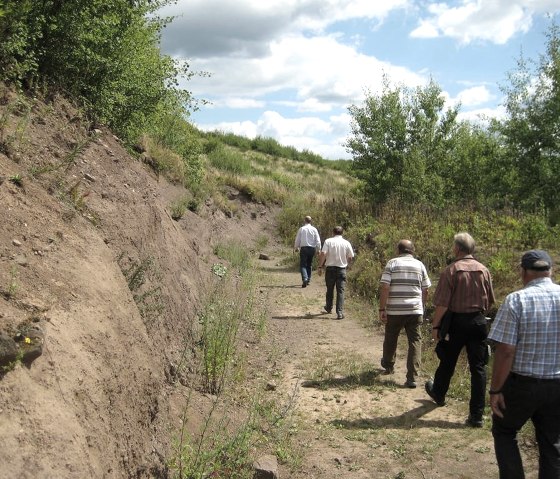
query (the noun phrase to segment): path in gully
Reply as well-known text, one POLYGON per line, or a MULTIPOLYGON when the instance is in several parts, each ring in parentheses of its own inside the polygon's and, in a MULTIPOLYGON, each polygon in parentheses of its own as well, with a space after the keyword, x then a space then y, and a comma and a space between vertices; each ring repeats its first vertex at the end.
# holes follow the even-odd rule
MULTIPOLYGON (((281 465, 281 478, 329 479, 333 478, 356 479, 494 478, 498 477, 489 419, 482 429, 470 429, 463 424, 467 414, 467 405, 451 399, 445 407, 437 407, 426 395, 422 384, 434 371, 424 371, 416 389, 404 388, 406 337, 401 336, 394 376, 383 376, 380 366, 383 336, 381 328, 367 329, 364 325, 364 307, 348 296, 344 320, 336 320, 334 314, 321 314, 325 292, 324 279, 315 273, 308 288, 302 288, 300 274, 289 268, 264 261, 259 264, 262 272, 261 291, 267 291, 270 316, 268 331, 271 346, 277 349, 277 361, 282 371, 278 392, 285 398, 293 397, 292 413, 298 419, 294 442, 303 455, 301 466, 294 471, 281 465), (346 372, 349 364, 366 371, 356 381, 343 374, 331 376, 329 380, 310 381, 313 372, 346 364, 346 372)), ((536 478, 535 465, 526 465, 527 479, 536 478)))

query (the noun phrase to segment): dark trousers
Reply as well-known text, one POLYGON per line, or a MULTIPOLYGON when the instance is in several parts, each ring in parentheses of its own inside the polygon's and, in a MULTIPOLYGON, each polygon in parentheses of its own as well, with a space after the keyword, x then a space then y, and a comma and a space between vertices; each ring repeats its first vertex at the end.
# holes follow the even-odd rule
POLYGON ((300 248, 300 268, 302 280, 304 282, 308 282, 311 280, 312 264, 313 258, 316 251, 314 247, 305 246, 300 248))
POLYGON ((500 473, 500 479, 521 479, 525 477, 517 441, 517 433, 530 418, 534 425, 539 451, 539 479, 560 479, 560 380, 542 380, 511 374, 502 388, 506 408, 503 412, 503 419, 493 415, 492 433, 494 437, 495 451, 500 473))
POLYGON ((412 315, 388 315, 387 322, 385 326, 385 334, 383 346, 383 363, 385 368, 392 368, 395 362, 398 339, 400 332, 404 327, 408 340, 407 373, 407 380, 413 381, 417 378, 420 366, 421 344, 421 335, 420 328, 423 320, 423 316, 418 314, 412 315))
POLYGON ((465 346, 471 375, 471 394, 469 406, 471 418, 478 420, 482 418, 485 404, 486 372, 486 365, 488 361, 488 351, 486 342, 487 332, 486 319, 482 313, 453 313, 449 329, 449 341, 439 341, 437 350, 440 363, 434 377, 433 394, 439 398, 444 399, 449 387, 450 381, 454 373, 457 361, 461 351, 465 346))
POLYGON ((346 268, 343 268, 328 266, 325 272, 325 281, 327 289, 326 294, 326 302, 325 306, 328 311, 332 310, 334 293, 334 290, 336 286, 336 314, 343 314, 344 302, 344 294, 346 282, 346 268))

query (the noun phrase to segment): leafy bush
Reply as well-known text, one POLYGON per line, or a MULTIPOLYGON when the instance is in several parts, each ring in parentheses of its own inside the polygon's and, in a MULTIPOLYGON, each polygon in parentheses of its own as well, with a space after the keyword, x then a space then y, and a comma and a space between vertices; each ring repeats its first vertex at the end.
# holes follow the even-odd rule
POLYGON ((50 0, 39 2, 28 0, 4 0, 4 15, 0 17, 0 79, 32 87, 44 82, 64 91, 84 104, 94 119, 107 124, 121 137, 131 143, 135 142, 143 131, 155 124, 154 115, 159 105, 164 104, 172 116, 183 115, 191 100, 189 93, 177 87, 179 77, 190 77, 187 65, 176 62, 170 57, 161 55, 159 47, 159 34, 166 22, 155 14, 161 7, 171 2, 167 0, 140 0, 133 2, 126 0, 77 0, 70 2, 50 0), (180 109, 169 109, 170 104, 180 109))

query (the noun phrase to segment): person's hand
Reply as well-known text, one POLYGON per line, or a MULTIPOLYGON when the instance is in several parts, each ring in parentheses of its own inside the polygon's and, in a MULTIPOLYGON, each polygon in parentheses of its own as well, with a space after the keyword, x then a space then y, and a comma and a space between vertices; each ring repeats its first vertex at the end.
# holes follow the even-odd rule
POLYGON ((387 322, 387 314, 386 310, 381 310, 379 311, 379 315, 380 321, 384 324, 388 323, 387 322))
POLYGON ((319 266, 317 272, 318 275, 321 276, 322 276, 323 272, 323 267, 319 266))
POLYGON ((502 392, 497 394, 490 394, 490 406, 493 413, 498 417, 503 418, 503 412, 506 408, 504 398, 502 392))

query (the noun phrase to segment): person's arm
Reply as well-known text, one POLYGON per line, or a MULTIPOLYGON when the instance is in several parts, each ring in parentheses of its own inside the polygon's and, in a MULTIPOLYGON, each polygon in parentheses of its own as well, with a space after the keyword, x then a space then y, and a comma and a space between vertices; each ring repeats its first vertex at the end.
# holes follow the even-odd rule
POLYGON ((295 252, 299 251, 299 247, 301 234, 301 228, 299 228, 297 233, 296 236, 294 243, 294 252, 295 252))
POLYGON ((444 315, 448 309, 446 306, 436 306, 434 314, 432 321, 432 339, 437 341, 438 337, 438 333, 441 326, 441 321, 444 315))
POLYGON ((506 407, 503 395, 501 391, 506 380, 510 373, 515 355, 516 346, 503 343, 496 343, 496 347, 495 351, 492 377, 490 389, 490 406, 494 414, 501 418, 506 407))
POLYGON ((326 253, 323 251, 321 251, 319 255, 318 266, 319 268, 323 268, 325 264, 326 260, 326 253))
POLYGON ((422 288, 422 307, 423 311, 425 311, 426 303, 427 305, 428 293, 428 288, 422 288))
POLYGON ((379 317, 382 323, 387 324, 387 314, 386 309, 389 295, 390 287, 390 283, 382 283, 380 288, 379 305, 379 317))

